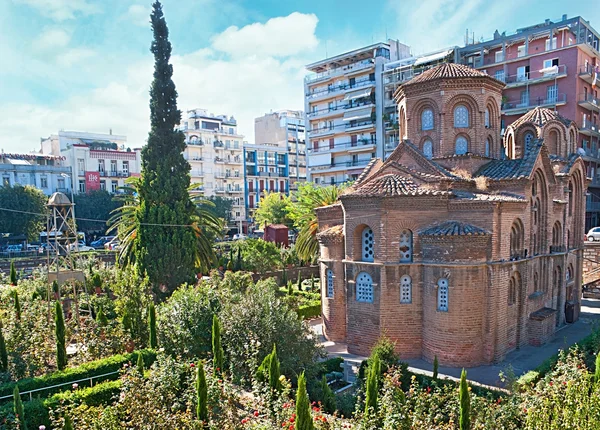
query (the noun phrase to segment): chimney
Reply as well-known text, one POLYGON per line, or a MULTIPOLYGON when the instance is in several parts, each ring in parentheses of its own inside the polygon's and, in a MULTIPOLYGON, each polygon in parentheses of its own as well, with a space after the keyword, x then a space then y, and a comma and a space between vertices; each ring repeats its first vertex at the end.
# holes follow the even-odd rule
POLYGON ((112 128, 109 129, 109 134, 112 135, 112 128))
POLYGON ((562 21, 568 20, 567 19, 567 14, 563 14, 562 17, 562 21))

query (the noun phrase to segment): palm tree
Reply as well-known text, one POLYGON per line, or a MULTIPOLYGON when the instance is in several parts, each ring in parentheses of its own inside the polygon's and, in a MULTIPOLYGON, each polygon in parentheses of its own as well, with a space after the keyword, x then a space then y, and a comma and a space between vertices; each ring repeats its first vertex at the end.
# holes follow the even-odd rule
POLYGON ((296 251, 299 257, 305 261, 314 261, 319 251, 319 247, 316 235, 318 231, 318 223, 315 210, 320 207, 327 206, 336 203, 342 191, 345 187, 338 187, 334 185, 323 187, 317 187, 311 183, 301 186, 296 196, 296 201, 292 203, 291 208, 295 224, 299 229, 299 233, 296 242, 296 251))
MULTIPOLYGON (((124 192, 114 198, 123 200, 123 205, 112 212, 107 233, 116 232, 120 240, 120 245, 118 258, 120 263, 124 266, 134 263, 135 255, 133 248, 137 232, 138 216, 140 209, 139 195, 138 191, 142 180, 138 177, 131 177, 126 180, 126 186, 119 188, 124 192)), ((212 202, 199 195, 194 195, 191 191, 199 185, 193 183, 189 188, 190 198, 197 207, 190 226, 193 230, 197 240, 197 245, 194 250, 197 269, 203 272, 208 271, 215 257, 213 246, 214 238, 222 234, 223 226, 223 220, 213 215, 207 208, 213 206, 212 202)), ((187 228, 185 227, 173 227, 177 228, 187 228)))

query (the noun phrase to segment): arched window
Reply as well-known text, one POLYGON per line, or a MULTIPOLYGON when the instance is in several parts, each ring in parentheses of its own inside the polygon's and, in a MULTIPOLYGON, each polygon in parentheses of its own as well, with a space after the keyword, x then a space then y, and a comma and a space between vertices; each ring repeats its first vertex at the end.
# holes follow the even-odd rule
POLYGON ((484 155, 487 157, 491 156, 490 155, 491 147, 490 139, 489 136, 486 140, 485 145, 485 151, 484 155))
POLYGON ((484 125, 486 128, 490 128, 490 112, 488 108, 485 109, 484 118, 484 125))
POLYGON ((447 312, 448 310, 448 280, 445 278, 440 278, 437 283, 438 288, 437 289, 437 310, 447 312))
POLYGON ((192 144, 196 144, 198 141, 198 137, 196 136, 191 136, 190 139, 190 143, 192 144))
POLYGON ((459 136, 456 138, 455 147, 455 154, 458 155, 463 155, 467 153, 468 151, 468 143, 467 139, 463 136, 459 136))
POLYGON ((467 107, 463 105, 458 105, 454 110, 454 128, 464 128, 469 127, 469 111, 467 107))
POLYGON ((400 303, 404 304, 408 304, 412 302, 412 281, 410 276, 406 275, 401 277, 400 284, 400 303))
POLYGON ((369 227, 365 227, 362 232, 361 248, 362 254, 362 261, 370 262, 374 262, 374 237, 372 229, 369 227))
POLYGON ((547 145, 548 151, 551 155, 552 154, 562 155, 559 146, 559 135, 557 131, 555 130, 551 130, 549 134, 549 137, 547 145))
POLYGON ((524 232, 523 226, 520 220, 518 219, 513 222, 511 227, 510 238, 510 258, 513 260, 519 259, 524 257, 523 254, 524 232))
POLYGON ((403 230, 400 235, 399 247, 400 253, 400 263, 412 262, 413 241, 412 232, 409 230, 403 230))
POLYGON ((356 300, 359 302, 364 302, 373 303, 373 284, 371 276, 365 272, 360 272, 357 277, 356 282, 356 300))
POLYGON ((334 290, 333 273, 331 269, 327 269, 326 273, 327 287, 327 297, 329 298, 333 298, 334 294, 334 290))
POLYGON ((533 282, 534 292, 539 291, 539 284, 538 273, 536 272, 534 273, 533 282))
POLYGON ((562 245, 562 230, 561 225, 559 221, 556 221, 553 227, 552 238, 552 245, 556 247, 562 245))
POLYGON ((566 282, 569 283, 573 280, 573 268, 572 264, 570 264, 567 269, 566 276, 566 282))
POLYGON ((533 135, 531 132, 527 132, 525 135, 524 139, 526 147, 530 145, 531 144, 533 139, 533 135))
POLYGON ((432 130, 434 127, 434 119, 433 110, 428 108, 422 111, 421 116, 421 122, 422 130, 432 130))
POLYGON ((423 152, 424 156, 428 159, 431 159, 433 156, 433 145, 431 140, 428 139, 424 142, 423 147, 423 152))
POLYGON ((510 306, 514 304, 516 300, 516 291, 515 278, 511 277, 509 284, 508 301, 508 305, 510 306))

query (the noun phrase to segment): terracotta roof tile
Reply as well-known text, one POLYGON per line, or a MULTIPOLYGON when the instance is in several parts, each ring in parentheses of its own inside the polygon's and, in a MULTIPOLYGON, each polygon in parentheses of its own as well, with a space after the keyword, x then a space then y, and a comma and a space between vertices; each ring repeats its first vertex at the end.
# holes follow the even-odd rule
POLYGON ((527 123, 532 123, 537 126, 541 127, 551 120, 556 120, 562 123, 568 127, 572 122, 572 121, 560 115, 556 112, 552 110, 547 108, 536 107, 513 122, 511 126, 516 129, 521 125, 527 123))
POLYGON ((509 193, 494 193, 490 194, 484 193, 475 193, 467 191, 457 190, 453 190, 452 193, 456 198, 463 200, 483 201, 500 202, 526 202, 526 199, 522 196, 517 194, 509 193))
POLYGON ((343 238, 344 235, 343 230, 343 225, 338 225, 331 227, 321 232, 317 233, 317 239, 328 239, 343 238))
POLYGON ((501 180, 527 178, 531 175, 537 157, 542 147, 541 141, 536 141, 527 146, 524 158, 519 159, 501 160, 494 160, 481 167, 475 174, 474 177, 478 177, 482 176, 494 180, 501 180))
POLYGON ((361 197, 376 197, 412 196, 419 195, 440 195, 447 194, 447 192, 431 189, 419 187, 411 178, 394 173, 390 173, 376 178, 364 184, 344 196, 346 197, 350 196, 361 197))
POLYGON ((419 232, 420 235, 427 236, 479 236, 490 235, 490 232, 482 228, 469 224, 457 221, 446 221, 444 223, 429 227, 419 232))
POLYGON ((456 78, 487 77, 493 79, 492 77, 478 70, 464 65, 452 63, 445 63, 432 68, 426 71, 412 79, 407 83, 408 85, 418 83, 430 81, 438 79, 456 78))

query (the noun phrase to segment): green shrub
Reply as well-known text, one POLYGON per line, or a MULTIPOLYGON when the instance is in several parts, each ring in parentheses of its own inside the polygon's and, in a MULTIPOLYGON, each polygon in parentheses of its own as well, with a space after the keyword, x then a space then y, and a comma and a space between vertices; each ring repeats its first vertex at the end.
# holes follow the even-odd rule
POLYGON ((76 390, 57 393, 43 401, 44 408, 50 409, 62 404, 67 405, 75 405, 84 404, 88 406, 106 406, 112 403, 113 399, 120 393, 122 382, 119 378, 118 380, 102 382, 92 387, 80 388, 76 390))
POLYGON ((344 359, 340 357, 336 357, 323 361, 321 364, 323 368, 323 372, 322 372, 318 375, 321 376, 322 374, 326 374, 334 372, 340 372, 342 371, 341 366, 344 361, 344 359))
POLYGON ((297 310, 298 317, 304 320, 313 318, 317 317, 321 315, 321 303, 319 302, 299 307, 297 310))
MULTIPOLYGON (((23 379, 17 382, 21 392, 25 392, 52 386, 77 380, 85 379, 113 372, 120 370, 125 363, 136 363, 139 352, 143 355, 146 369, 156 360, 156 352, 149 350, 140 350, 130 354, 120 355, 116 355, 84 364, 73 368, 67 368, 63 371, 59 371, 39 377, 23 379)), ((12 392, 17 383, 11 382, 0 385, 0 397, 12 394, 12 392)), ((58 387, 40 391, 35 394, 43 397, 64 390, 66 387, 58 387)), ((114 374, 94 380, 96 382, 118 378, 118 374, 114 374)))
MULTIPOLYGON (((27 417, 28 428, 35 429, 39 428, 40 425, 44 425, 47 429, 51 429, 51 425, 48 410, 44 405, 43 401, 39 399, 34 399, 30 401, 23 402, 24 415, 27 417)), ((12 401, 0 406, 0 429, 10 429, 17 428, 15 415, 12 401)))

